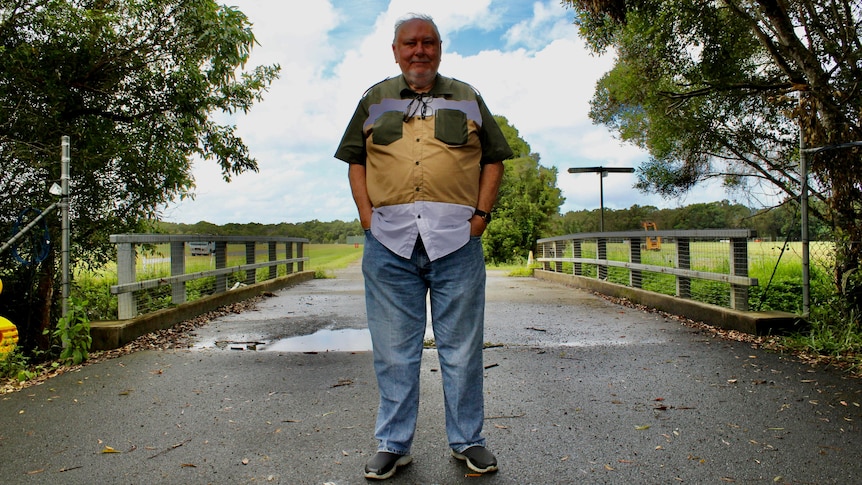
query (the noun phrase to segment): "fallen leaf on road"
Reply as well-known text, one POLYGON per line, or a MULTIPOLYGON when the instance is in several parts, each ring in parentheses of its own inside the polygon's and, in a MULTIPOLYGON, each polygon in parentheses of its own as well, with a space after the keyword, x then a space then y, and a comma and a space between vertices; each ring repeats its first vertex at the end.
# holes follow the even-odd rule
POLYGON ((337 383, 332 385, 331 387, 334 388, 344 386, 352 385, 353 383, 354 382, 350 379, 339 379, 337 383))
POLYGON ((121 453, 121 451, 119 451, 111 447, 106 445, 101 451, 101 453, 105 454, 108 453, 121 453))

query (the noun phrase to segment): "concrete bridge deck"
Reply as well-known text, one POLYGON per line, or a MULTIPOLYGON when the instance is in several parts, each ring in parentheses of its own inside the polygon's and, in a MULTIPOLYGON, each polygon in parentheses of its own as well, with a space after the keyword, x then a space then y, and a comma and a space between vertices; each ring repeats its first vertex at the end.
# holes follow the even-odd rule
MULTIPOLYGON (((470 478, 463 464, 449 457, 444 430, 440 379, 435 351, 427 350, 423 359, 421 407, 413 462, 387 483, 434 484, 675 483, 857 484, 862 473, 862 382, 739 342, 727 341, 662 316, 616 305, 588 292, 530 278, 510 278, 494 271, 489 274, 486 335, 486 436, 501 465, 499 473, 470 478)), ((86 366, 28 389, 0 397, 0 481, 12 484, 214 483, 363 484, 362 467, 374 451, 373 426, 378 396, 366 339, 361 275, 354 266, 334 279, 310 281, 278 292, 250 311, 221 317, 196 331, 195 348, 176 351, 143 351, 86 366)))

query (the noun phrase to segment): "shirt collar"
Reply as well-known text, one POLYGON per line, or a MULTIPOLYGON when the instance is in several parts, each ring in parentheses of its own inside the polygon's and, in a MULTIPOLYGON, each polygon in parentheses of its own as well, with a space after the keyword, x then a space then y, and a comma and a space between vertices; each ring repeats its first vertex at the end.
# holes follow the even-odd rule
MULTIPOLYGON (((448 98, 453 95, 452 84, 452 80, 437 73, 434 84, 432 88, 429 92, 424 94, 434 97, 441 97, 448 98)), ((399 90, 402 99, 413 98, 417 97, 420 93, 416 93, 410 88, 402 74, 399 78, 400 92, 399 90)))

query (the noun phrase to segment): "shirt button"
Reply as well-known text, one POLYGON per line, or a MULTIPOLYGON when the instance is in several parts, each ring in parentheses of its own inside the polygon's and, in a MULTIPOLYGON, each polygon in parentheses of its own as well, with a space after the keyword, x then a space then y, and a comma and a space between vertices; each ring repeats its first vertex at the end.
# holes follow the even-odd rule
POLYGON ((415 163, 417 166, 420 165, 420 161, 416 161, 415 163))
POLYGON ((420 142, 420 138, 416 138, 416 142, 420 142))
POLYGON ((415 191, 416 189, 416 193, 417 192, 421 191, 421 188, 420 187, 416 187, 415 191))

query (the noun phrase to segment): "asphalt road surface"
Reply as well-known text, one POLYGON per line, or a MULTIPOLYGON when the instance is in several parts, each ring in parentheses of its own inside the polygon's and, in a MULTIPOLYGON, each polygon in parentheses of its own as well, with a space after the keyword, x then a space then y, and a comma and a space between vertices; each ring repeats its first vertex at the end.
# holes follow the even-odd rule
MULTIPOLYGON (((413 453, 414 461, 387 483, 431 484, 708 483, 848 484, 862 481, 862 384, 836 370, 818 368, 657 315, 622 306, 585 292, 530 278, 513 278, 491 271, 488 281, 485 364, 486 436, 500 463, 500 472, 476 478, 447 452, 440 378, 435 350, 424 351, 420 416, 413 453)), ((11 484, 234 484, 238 483, 337 484, 366 483, 361 468, 376 449, 373 434, 377 395, 365 322, 362 280, 356 265, 332 279, 315 280, 279 292, 245 313, 225 315, 196 330, 193 347, 185 350, 142 351, 86 366, 0 399, 0 482, 11 484)))

